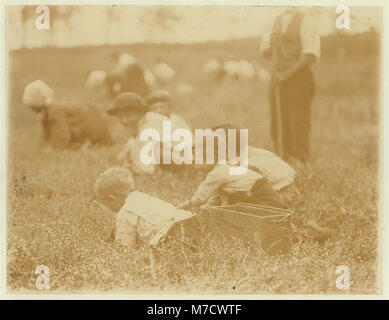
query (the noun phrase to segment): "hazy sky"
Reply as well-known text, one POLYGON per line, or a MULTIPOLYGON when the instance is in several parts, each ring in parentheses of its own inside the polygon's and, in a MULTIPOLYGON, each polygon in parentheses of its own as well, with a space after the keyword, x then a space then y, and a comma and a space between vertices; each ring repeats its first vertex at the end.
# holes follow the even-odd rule
MULTIPOLYGON (((51 15, 51 31, 37 30, 34 24, 37 14, 33 15, 23 26, 21 11, 21 6, 7 6, 7 40, 10 48, 20 48, 24 42, 25 47, 37 47, 49 45, 64 47, 68 46, 149 42, 187 43, 255 36, 260 36, 266 29, 270 27, 274 17, 285 9, 281 7, 262 7, 244 6, 240 7, 214 6, 149 7, 131 6, 102 6, 81 6, 72 12, 69 19, 56 18, 51 15)), ((371 26, 380 29, 380 12, 378 8, 360 7, 350 7, 352 19, 349 32, 353 33, 368 30, 371 26)), ((314 12, 322 34, 328 34, 334 30, 336 15, 335 8, 316 8, 314 12)), ((66 13, 67 7, 61 6, 62 13, 66 13)))

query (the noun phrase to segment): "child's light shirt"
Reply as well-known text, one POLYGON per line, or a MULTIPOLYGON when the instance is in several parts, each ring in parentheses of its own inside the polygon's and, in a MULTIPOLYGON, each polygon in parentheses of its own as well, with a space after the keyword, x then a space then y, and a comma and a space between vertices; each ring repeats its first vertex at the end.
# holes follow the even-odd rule
POLYGON ((138 137, 142 131, 149 128, 154 129, 158 132, 162 140, 163 134, 163 121, 166 121, 171 120, 168 117, 162 114, 155 112, 150 111, 149 113, 148 111, 140 121, 138 125, 138 137))
MULTIPOLYGON (((173 134, 176 129, 186 129, 191 135, 190 148, 192 147, 194 140, 192 131, 189 125, 181 117, 176 114, 172 114, 168 117, 159 113, 153 112, 147 112, 139 123, 138 128, 138 136, 135 138, 130 138, 122 149, 117 158, 120 161, 128 160, 131 162, 133 171, 139 174, 152 174, 155 170, 155 164, 146 164, 141 161, 140 154, 142 148, 150 141, 140 141, 140 133, 146 129, 154 129, 158 132, 160 139, 159 141, 155 141, 155 148, 159 148, 159 153, 162 154, 162 148, 167 148, 163 142, 170 141, 171 136, 165 137, 163 134, 163 121, 171 121, 171 134, 173 134)), ((169 146, 170 152, 174 152, 176 145, 181 141, 171 141, 170 148, 169 146)), ((155 159, 159 161, 161 159, 155 159)))
POLYGON ((194 205, 198 205, 206 203, 210 198, 222 192, 229 194, 240 192, 250 192, 256 181, 263 178, 262 175, 249 169, 247 169, 245 174, 237 175, 230 175, 230 168, 235 167, 228 164, 221 164, 215 166, 213 170, 208 173, 205 180, 198 187, 191 199, 191 203, 194 205))
POLYGON ((274 190, 280 190, 292 184, 294 181, 296 174, 295 170, 287 163, 273 153, 267 150, 250 146, 248 148, 248 164, 250 168, 261 173, 269 182, 272 186, 274 190))
POLYGON ((172 113, 169 118, 172 122, 172 132, 177 129, 185 129, 189 131, 187 132, 190 132, 192 136, 192 146, 194 142, 193 136, 192 129, 189 125, 183 118, 178 115, 174 113, 172 113))
POLYGON ((142 162, 140 155, 141 150, 144 145, 138 138, 131 137, 124 146, 119 154, 118 153, 117 159, 121 162, 131 162, 131 168, 134 173, 141 174, 153 174, 155 170, 155 164, 146 164, 142 162))
MULTIPOLYGON (((150 111, 145 114, 144 118, 140 121, 138 131, 138 135, 145 129, 151 128, 156 130, 159 134, 161 141, 167 141, 172 137, 165 137, 163 134, 163 121, 171 121, 171 133, 178 129, 186 129, 191 133, 193 142, 193 135, 191 127, 187 123, 184 119, 175 113, 171 113, 169 117, 159 113, 150 111)), ((172 141, 172 146, 179 142, 172 141)))
POLYGON ((140 141, 140 132, 146 129, 152 128, 158 131, 161 137, 162 135, 162 124, 164 120, 169 120, 168 118, 161 114, 153 112, 147 112, 143 118, 139 121, 138 126, 138 133, 137 137, 131 137, 123 147, 119 154, 118 153, 117 159, 121 162, 127 161, 131 163, 131 167, 132 171, 138 174, 153 174, 155 171, 155 164, 146 164, 142 162, 140 157, 140 153, 143 147, 147 142, 140 141))
POLYGON ((134 243, 134 234, 135 229, 138 236, 149 244, 155 246, 166 235, 169 230, 175 223, 191 218, 193 213, 175 207, 171 204, 160 199, 138 191, 134 191, 128 195, 123 206, 116 216, 116 232, 115 241, 123 245, 130 245, 134 243))

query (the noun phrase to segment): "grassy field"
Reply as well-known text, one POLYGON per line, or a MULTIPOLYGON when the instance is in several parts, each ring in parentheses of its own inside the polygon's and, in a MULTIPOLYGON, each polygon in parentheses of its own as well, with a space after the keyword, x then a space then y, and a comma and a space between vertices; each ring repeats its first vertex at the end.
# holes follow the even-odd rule
MULTIPOLYGON (((266 82, 254 81, 241 82, 232 80, 217 83, 205 78, 199 70, 209 58, 256 60, 257 40, 242 42, 214 43, 199 45, 133 45, 129 46, 23 50, 11 52, 8 58, 9 73, 8 102, 8 191, 7 214, 7 285, 10 292, 36 292, 34 271, 37 265, 46 264, 50 269, 50 292, 215 293, 255 294, 328 293, 372 294, 378 292, 379 222, 380 213, 378 206, 379 196, 379 107, 375 97, 379 68, 374 56, 325 57, 313 68, 318 86, 313 106, 312 139, 312 155, 308 165, 292 164, 298 173, 297 185, 302 196, 290 205, 297 211, 295 219, 307 214, 314 215, 320 224, 335 229, 335 241, 319 244, 297 229, 294 248, 288 255, 268 256, 261 250, 219 237, 212 237, 201 245, 201 256, 175 242, 166 244, 160 251, 159 277, 155 281, 150 275, 147 250, 143 244, 131 249, 121 248, 107 240, 114 220, 93 205, 93 185, 99 173, 113 164, 115 156, 126 139, 126 133, 115 120, 110 121, 117 143, 114 147, 98 149, 87 147, 77 151, 56 151, 40 145, 38 120, 21 102, 22 89, 30 80, 41 79, 47 81, 61 97, 79 99, 83 98, 83 85, 86 73, 94 69, 108 69, 114 65, 113 52, 127 51, 140 59, 146 68, 161 60, 168 62, 177 72, 177 79, 167 87, 174 95, 178 83, 191 84, 196 90, 188 96, 175 95, 176 112, 184 116, 193 128, 205 128, 229 121, 249 130, 250 144, 274 150, 269 134, 270 121, 266 82), (336 289, 336 268, 339 264, 349 266, 352 287, 347 291, 336 289)), ((174 174, 161 171, 150 177, 136 177, 136 185, 140 190, 176 204, 188 198, 202 179, 202 174, 191 171, 174 174)))

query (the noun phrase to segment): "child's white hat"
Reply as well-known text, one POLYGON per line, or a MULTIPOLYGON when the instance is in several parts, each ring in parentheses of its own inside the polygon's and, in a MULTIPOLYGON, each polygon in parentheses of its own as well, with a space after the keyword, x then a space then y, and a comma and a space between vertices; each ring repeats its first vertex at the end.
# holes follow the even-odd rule
POLYGON ((94 91, 102 90, 101 89, 102 87, 106 81, 107 77, 107 72, 102 70, 95 70, 91 72, 90 72, 87 78, 86 82, 86 86, 87 90, 94 91))
POLYGON ((37 80, 30 83, 26 86, 24 90, 22 99, 24 104, 30 107, 37 107, 46 106, 50 105, 52 101, 54 96, 54 92, 43 80, 37 80))
POLYGON ((138 60, 134 57, 131 55, 127 53, 121 53, 119 57, 119 65, 124 66, 133 65, 138 64, 138 60))

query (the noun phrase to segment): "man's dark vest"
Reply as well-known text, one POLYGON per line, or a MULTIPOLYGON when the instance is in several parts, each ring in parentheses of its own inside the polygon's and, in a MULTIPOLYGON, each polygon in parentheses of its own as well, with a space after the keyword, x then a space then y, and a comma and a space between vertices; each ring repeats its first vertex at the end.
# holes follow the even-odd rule
POLYGON ((276 55, 276 65, 278 71, 283 71, 289 68, 293 64, 299 60, 301 54, 302 48, 300 34, 300 30, 301 24, 303 17, 303 13, 294 13, 284 33, 282 33, 282 22, 281 15, 277 17, 274 23, 271 35, 271 40, 272 52, 273 56, 276 55))

